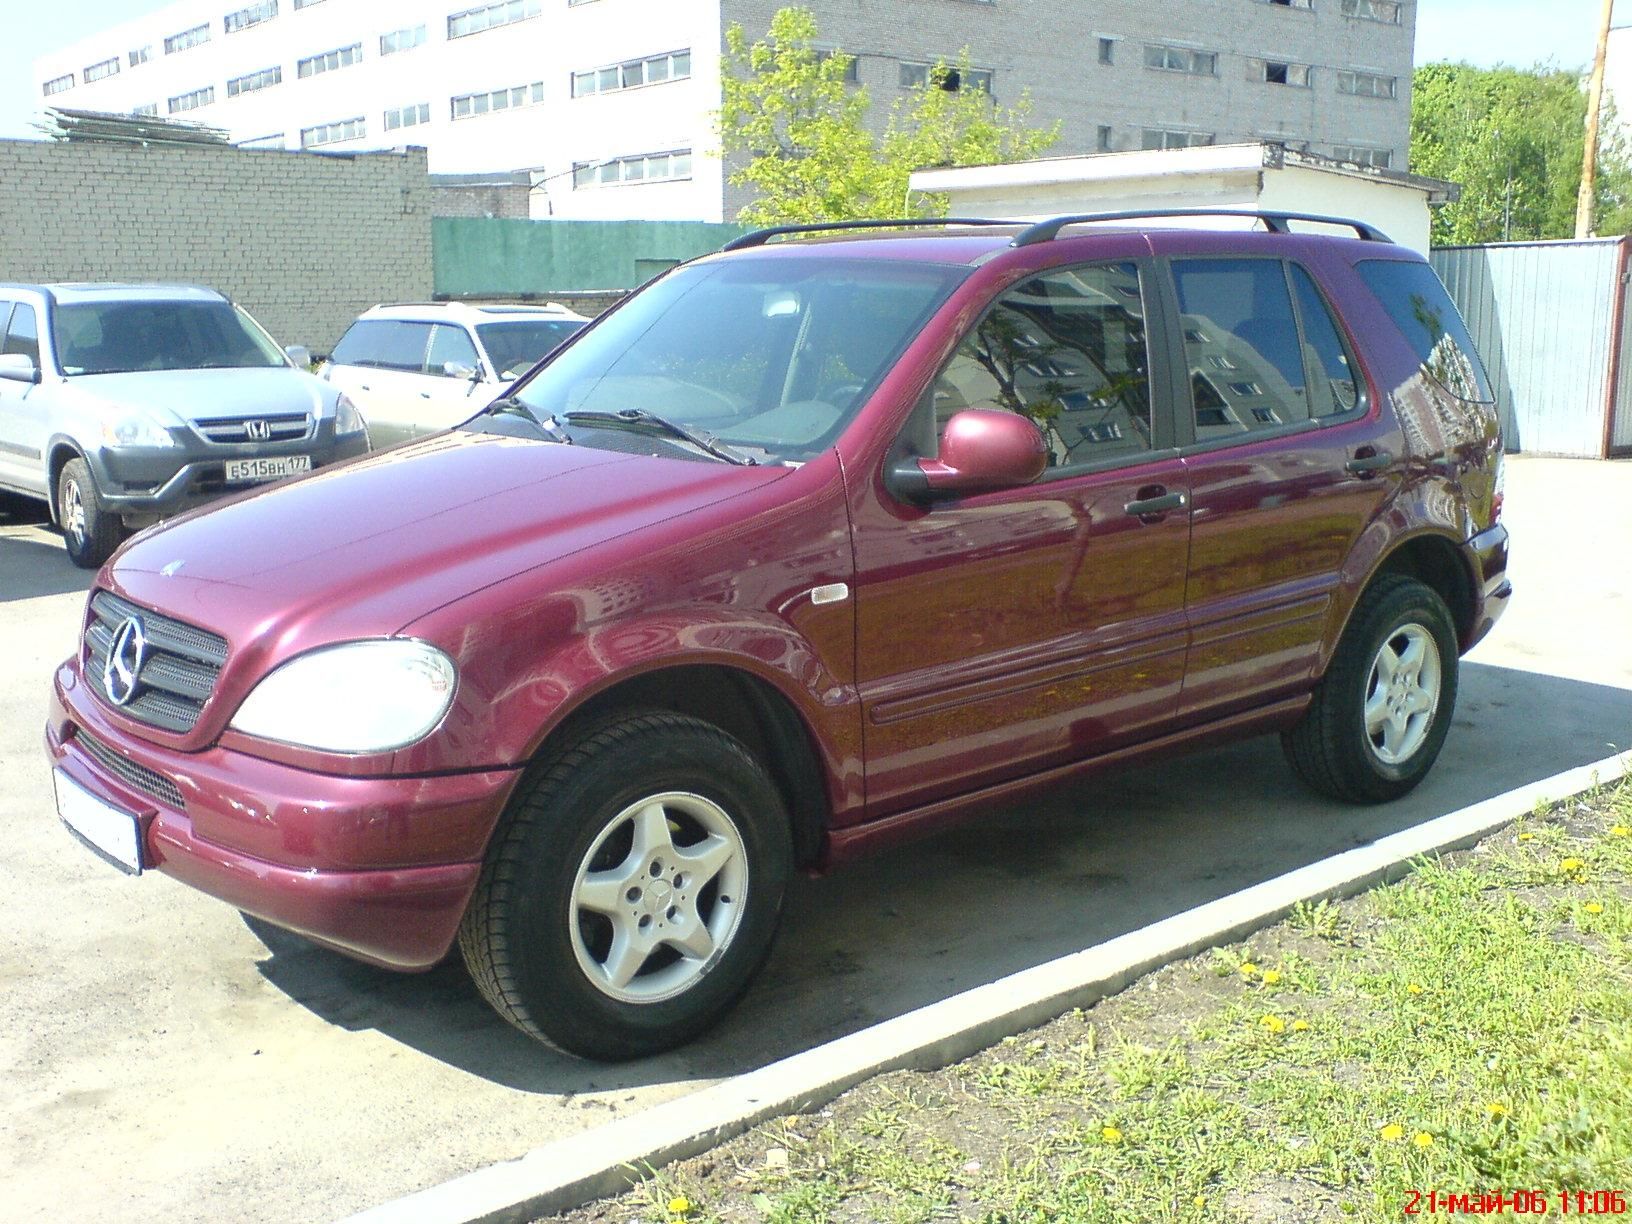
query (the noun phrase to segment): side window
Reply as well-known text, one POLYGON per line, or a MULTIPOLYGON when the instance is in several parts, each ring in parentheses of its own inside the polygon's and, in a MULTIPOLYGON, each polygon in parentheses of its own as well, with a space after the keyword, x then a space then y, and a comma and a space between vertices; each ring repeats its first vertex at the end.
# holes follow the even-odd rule
POLYGON ((1282 262, 1271 259, 1176 260, 1173 269, 1183 327, 1185 354, 1193 391, 1196 441, 1205 442, 1263 431, 1310 419, 1311 413, 1299 334, 1282 262))
POLYGON ((1049 271, 1005 293, 959 347, 930 390, 936 438, 953 414, 968 407, 999 408, 1025 415, 1037 424, 1047 440, 1052 468, 1141 455, 1152 448, 1152 416, 1144 306, 1137 264, 1122 263, 1049 271))
POLYGON ((1456 308, 1437 275, 1427 263, 1390 260, 1366 260, 1354 265, 1415 351, 1427 374, 1453 395, 1468 401, 1491 402, 1495 399, 1475 346, 1456 308))
POLYGON ((36 310, 31 305, 18 303, 13 310, 1 352, 5 354, 20 354, 28 356, 37 368, 40 364, 36 310))
POLYGON ((1357 407, 1360 397, 1357 373, 1326 301, 1305 269, 1293 263, 1290 268, 1303 334, 1304 354, 1309 380, 1309 407, 1311 417, 1322 418, 1341 414, 1357 407))
POLYGON ((334 349, 331 360, 334 364, 357 366, 422 374, 432 325, 393 320, 359 320, 346 332, 334 349))
POLYGON ((463 327, 449 324, 439 324, 434 326, 425 369, 427 374, 446 377, 445 364, 450 363, 473 370, 480 366, 473 342, 463 327))

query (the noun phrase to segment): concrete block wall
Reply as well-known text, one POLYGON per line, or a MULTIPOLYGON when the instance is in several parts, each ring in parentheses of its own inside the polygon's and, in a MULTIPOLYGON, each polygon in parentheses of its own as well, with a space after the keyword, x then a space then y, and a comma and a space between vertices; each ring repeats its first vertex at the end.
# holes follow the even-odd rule
POLYGON ((338 156, 214 146, 148 147, 111 143, 2 140, 0 155, 0 281, 157 281, 202 284, 218 289, 248 309, 283 344, 303 344, 326 352, 359 312, 382 301, 429 300, 433 289, 431 241, 432 200, 424 150, 338 156))

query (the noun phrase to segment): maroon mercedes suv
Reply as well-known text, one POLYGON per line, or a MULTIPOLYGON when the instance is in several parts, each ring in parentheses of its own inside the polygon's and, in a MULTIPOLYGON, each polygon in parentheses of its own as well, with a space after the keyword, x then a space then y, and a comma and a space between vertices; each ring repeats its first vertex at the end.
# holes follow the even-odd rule
POLYGON ((130 873, 158 869, 264 919, 381 966, 422 971, 458 948, 490 1004, 528 1034, 582 1056, 628 1058, 685 1042, 723 1014, 767 956, 789 878, 1096 767, 1230 736, 1278 732, 1297 774, 1334 800, 1384 802, 1421 781, 1451 728, 1460 656, 1484 636, 1509 599, 1497 420, 1483 369, 1454 307, 1424 259, 1356 222, 1311 233, 1304 218, 1259 213, 1254 231, 1138 226, 1125 217, 842 231, 799 240, 767 230, 670 272, 588 327, 465 426, 186 516, 140 535, 104 567, 88 600, 80 650, 56 671, 47 736, 61 818, 89 847, 130 873))

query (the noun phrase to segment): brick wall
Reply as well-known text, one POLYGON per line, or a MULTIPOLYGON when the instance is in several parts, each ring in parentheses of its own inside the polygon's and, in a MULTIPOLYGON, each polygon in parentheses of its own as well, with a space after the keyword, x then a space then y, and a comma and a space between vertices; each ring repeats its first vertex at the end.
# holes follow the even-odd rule
POLYGON ((304 344, 326 352, 357 314, 380 301, 427 300, 432 294, 431 199, 425 151, 339 156, 209 146, 145 147, 108 143, 0 140, 0 281, 38 282, 127 280, 196 283, 219 289, 247 308, 283 344, 304 344))
POLYGON ((433 182, 433 211, 435 216, 520 219, 530 219, 531 187, 526 184, 445 185, 433 182))

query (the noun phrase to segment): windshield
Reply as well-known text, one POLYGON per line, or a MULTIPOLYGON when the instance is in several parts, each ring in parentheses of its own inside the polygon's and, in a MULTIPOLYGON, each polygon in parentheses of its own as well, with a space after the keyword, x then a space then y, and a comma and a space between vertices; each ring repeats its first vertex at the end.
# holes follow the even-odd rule
POLYGON ((58 362, 64 374, 69 376, 138 371, 220 368, 262 368, 286 366, 286 359, 262 329, 237 307, 224 301, 110 301, 60 305, 54 314, 58 362))
POLYGON ((519 377, 566 339, 585 325, 583 320, 560 319, 534 320, 481 324, 475 328, 494 368, 500 378, 508 380, 519 377))
MULTIPOLYGON (((560 354, 517 392, 517 398, 538 416, 643 410, 770 460, 803 461, 829 445, 926 320, 970 270, 964 267, 839 259, 741 258, 679 268, 647 288, 560 354)), ((591 444, 617 444, 590 426, 569 425, 573 439, 591 444)))

